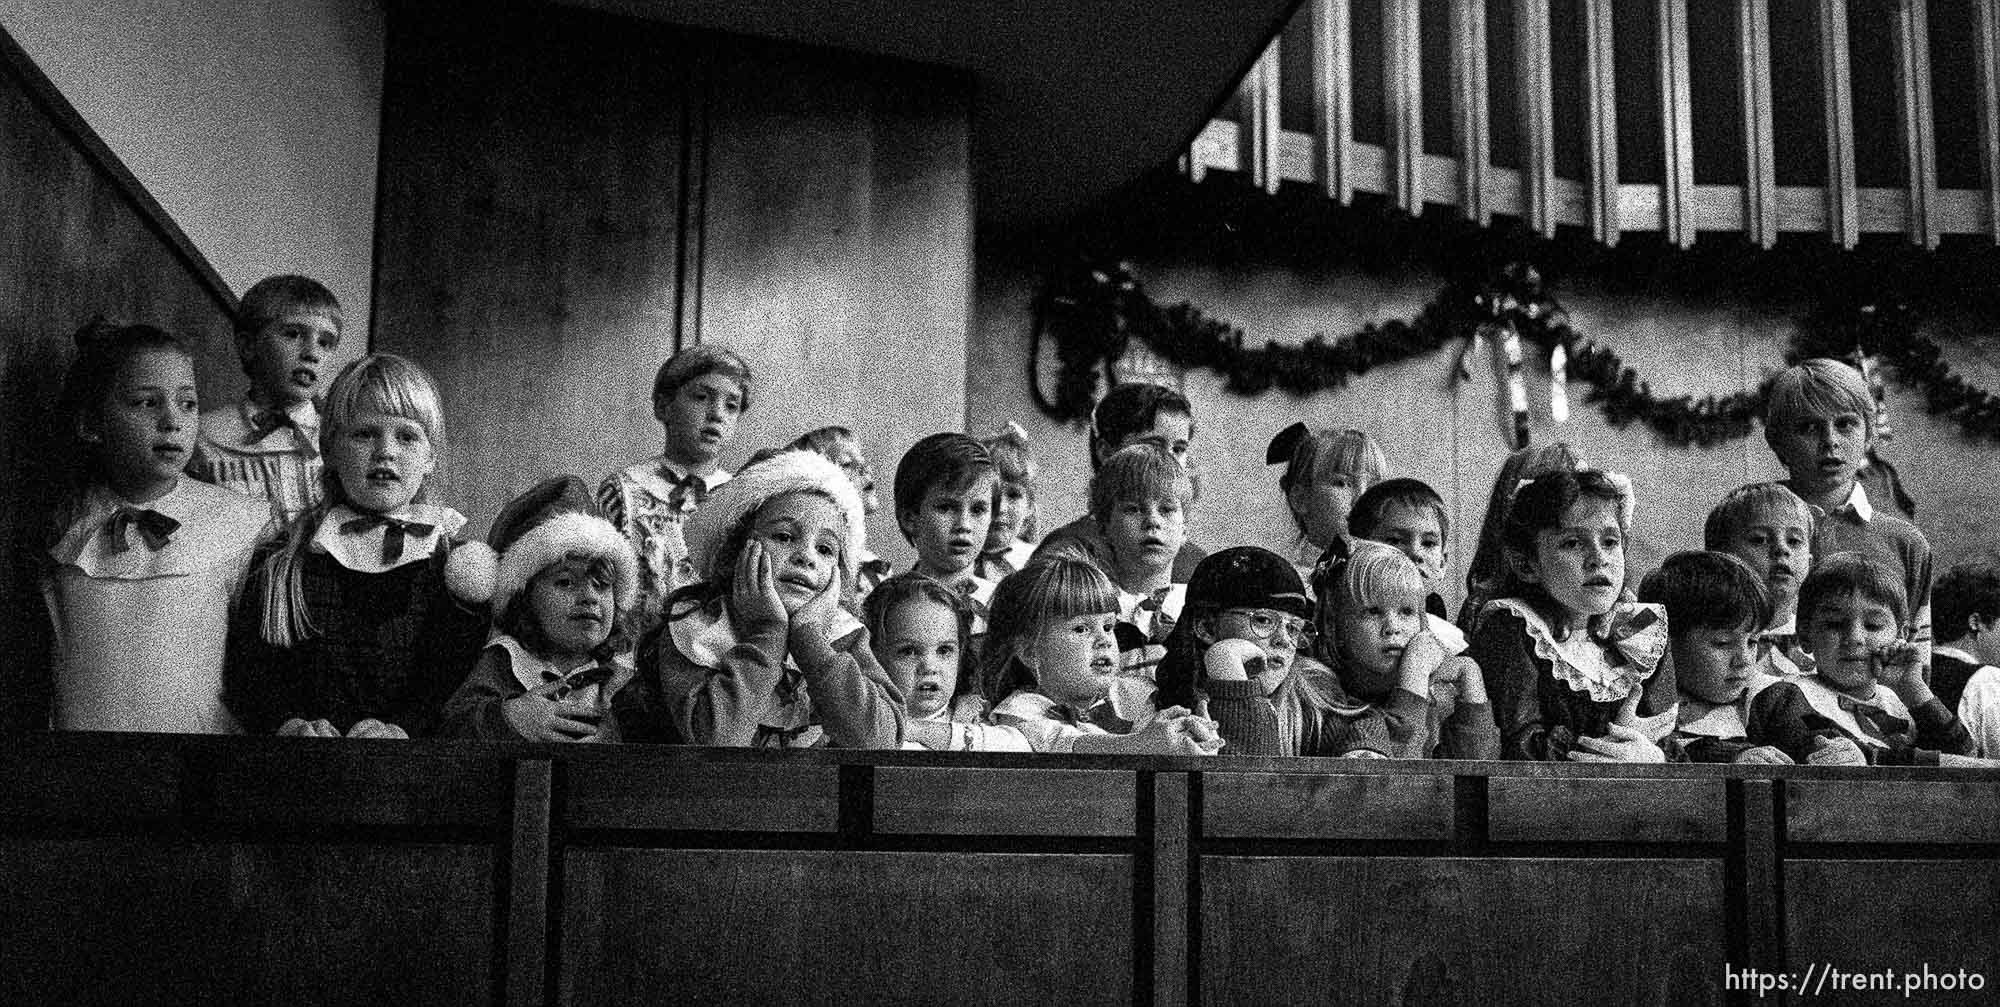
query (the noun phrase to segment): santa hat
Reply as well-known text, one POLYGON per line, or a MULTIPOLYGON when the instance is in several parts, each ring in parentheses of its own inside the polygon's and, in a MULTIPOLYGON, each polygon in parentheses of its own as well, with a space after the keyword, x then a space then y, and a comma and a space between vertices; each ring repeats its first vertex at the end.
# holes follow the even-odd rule
POLYGON ((785 450, 748 464, 729 481, 712 491, 700 508, 686 521, 685 536, 691 562, 701 577, 714 581, 716 554, 732 529, 753 516, 767 501, 784 494, 801 491, 817 492, 832 499, 848 531, 841 559, 848 582, 853 583, 865 545, 865 512, 859 495, 844 472, 827 458, 809 450, 785 450))
POLYGON ((543 569, 574 555, 606 560, 613 568, 614 603, 621 611, 633 603, 638 591, 637 561, 627 538, 601 516, 587 486, 575 476, 559 476, 540 482, 504 506, 489 532, 487 544, 469 543, 454 549, 447 565, 447 580, 454 594, 467 601, 488 603, 497 617, 543 569))

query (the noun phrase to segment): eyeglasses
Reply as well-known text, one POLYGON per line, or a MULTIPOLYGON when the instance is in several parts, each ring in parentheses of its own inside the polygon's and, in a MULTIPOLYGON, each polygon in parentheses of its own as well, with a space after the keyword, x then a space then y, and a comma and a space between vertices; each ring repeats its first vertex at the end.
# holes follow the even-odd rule
POLYGON ((1259 641, 1270 641, 1282 627, 1295 646, 1310 647, 1315 638, 1315 630, 1310 624, 1298 618, 1274 611, 1265 609, 1232 608, 1224 610, 1224 614, 1236 615, 1248 623, 1248 634, 1259 641))

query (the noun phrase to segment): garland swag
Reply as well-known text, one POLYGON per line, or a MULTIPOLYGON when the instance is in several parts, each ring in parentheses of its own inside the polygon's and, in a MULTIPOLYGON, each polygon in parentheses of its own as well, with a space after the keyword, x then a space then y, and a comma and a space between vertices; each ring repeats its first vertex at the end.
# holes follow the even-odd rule
MULTIPOLYGON (((1124 262, 1113 264, 1082 263, 1048 277, 1038 300, 1029 364, 1030 385, 1039 408, 1056 420, 1074 422, 1088 419, 1100 379, 1114 381, 1115 365, 1133 338, 1141 339, 1162 358, 1183 369, 1206 368, 1222 375, 1227 392, 1250 397, 1277 388, 1298 396, 1339 388, 1370 369, 1432 353, 1457 340, 1468 339, 1467 354, 1480 337, 1513 333, 1560 361, 1569 379, 1588 386, 1585 397, 1615 428, 1641 422, 1674 446, 1712 446, 1748 437, 1764 413, 1768 381, 1753 391, 1723 395, 1662 397, 1612 350, 1578 334, 1531 265, 1512 263, 1483 284, 1449 283, 1411 319, 1372 323, 1343 336, 1314 335, 1301 344, 1248 345, 1246 333, 1185 303, 1162 307, 1150 299, 1124 262), (1042 337, 1052 340, 1059 366, 1053 397, 1044 396, 1038 371, 1042 337)), ((1920 314, 1905 299, 1886 297, 1823 305, 1807 316, 1787 356, 1789 362, 1821 355, 1851 360, 1877 356, 1893 366, 1901 383, 1923 390, 1931 412, 1952 415, 1969 436, 2000 440, 2000 399, 1954 374, 1936 343, 1919 332, 1920 314)))

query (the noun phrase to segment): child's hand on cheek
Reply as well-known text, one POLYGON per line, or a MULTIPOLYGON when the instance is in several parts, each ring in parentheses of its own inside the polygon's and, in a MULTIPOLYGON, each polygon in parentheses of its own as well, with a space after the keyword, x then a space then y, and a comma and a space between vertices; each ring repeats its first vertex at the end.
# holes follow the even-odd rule
POLYGON ((772 564, 761 542, 753 541, 746 544, 737 562, 730 603, 733 617, 746 627, 787 623, 789 617, 782 597, 777 588, 772 564))
POLYGON ((838 609, 842 579, 840 574, 836 572, 819 592, 798 605, 790 614, 790 632, 794 638, 803 633, 823 637, 827 635, 834 611, 838 609))
POLYGON ((1871 663, 1874 667, 1876 681, 1892 690, 1910 707, 1918 706, 1931 699, 1933 695, 1925 682, 1922 671, 1923 655, 1919 648, 1906 640, 1895 640, 1874 653, 1871 663))
POLYGON ((1419 696, 1429 696, 1433 675, 1443 663, 1447 656, 1441 643, 1427 629, 1418 632, 1409 640, 1400 659, 1399 670, 1400 688, 1419 696))
POLYGON ((1233 638, 1219 641, 1205 650, 1204 663, 1207 678, 1217 681, 1245 681, 1266 671, 1266 661, 1263 649, 1251 641, 1233 638))

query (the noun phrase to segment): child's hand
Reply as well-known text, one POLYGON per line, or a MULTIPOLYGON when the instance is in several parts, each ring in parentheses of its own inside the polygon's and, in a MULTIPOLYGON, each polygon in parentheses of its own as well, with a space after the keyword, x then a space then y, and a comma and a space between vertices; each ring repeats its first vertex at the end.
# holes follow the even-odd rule
POLYGON ((324 737, 337 738, 343 735, 325 719, 317 719, 309 721, 295 717, 288 720, 275 731, 278 736, 308 737, 324 737))
POLYGON ((596 736, 601 715, 594 705, 573 699, 556 700, 547 691, 552 685, 528 692, 503 703, 503 714, 511 727, 526 740, 543 742, 586 741, 596 736))
POLYGON ((1415 634, 1406 645, 1400 660, 1400 676, 1403 689, 1420 696, 1427 696, 1433 675, 1448 656, 1440 642, 1426 629, 1415 634))
POLYGON ((1794 765, 1795 761, 1778 748, 1766 745, 1747 749, 1737 755, 1733 762, 1740 765, 1754 764, 1773 765, 1794 765))
POLYGON ((1186 708, 1177 706, 1161 710, 1127 737, 1138 750, 1154 754, 1184 756, 1198 756, 1213 755, 1224 743, 1212 721, 1193 716, 1186 708))
POLYGON ((789 622, 791 634, 796 635, 803 631, 815 631, 824 638, 834 613, 839 607, 842 576, 837 571, 824 588, 800 604, 796 610, 790 613, 789 622))
POLYGON ((1867 766, 1868 762, 1865 755, 1854 741, 1848 738, 1829 738, 1821 736, 1814 738, 1813 751, 1808 754, 1807 761, 1808 765, 1835 766, 1867 766))
POLYGON ((396 725, 373 718, 364 718, 356 723, 348 732, 347 738, 362 738, 407 740, 409 736, 403 729, 396 725))
POLYGON ((1925 684, 1922 670, 1924 657, 1922 652, 1915 644, 1902 640, 1896 640, 1876 651, 1871 660, 1877 682, 1892 689, 1909 706, 1920 705, 1931 697, 1930 691, 1925 684))
POLYGON ((1666 761, 1664 751, 1636 727, 1615 721, 1609 725, 1606 735, 1602 737, 1580 737, 1567 757, 1573 761, 1599 763, 1662 763, 1666 761))
POLYGON ((761 542, 753 540, 746 544, 736 566, 730 601, 733 616, 747 626, 757 625, 784 624, 788 619, 782 597, 778 591, 772 563, 761 542))
POLYGON ((1206 650, 1203 660, 1207 678, 1218 681, 1246 681, 1265 672, 1266 661, 1263 649, 1251 641, 1240 639, 1228 639, 1217 642, 1206 650))

